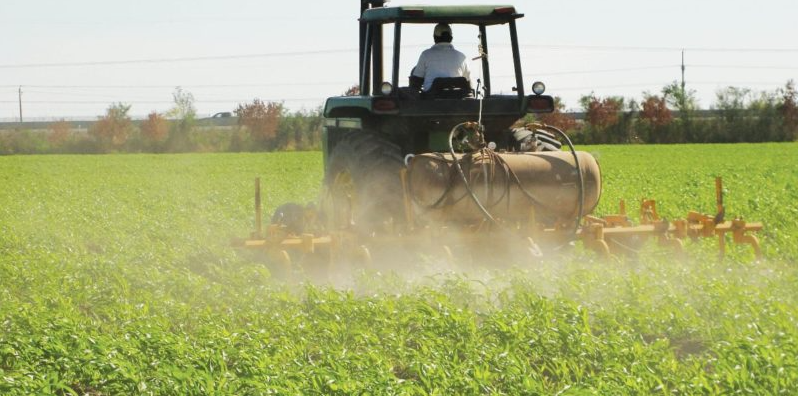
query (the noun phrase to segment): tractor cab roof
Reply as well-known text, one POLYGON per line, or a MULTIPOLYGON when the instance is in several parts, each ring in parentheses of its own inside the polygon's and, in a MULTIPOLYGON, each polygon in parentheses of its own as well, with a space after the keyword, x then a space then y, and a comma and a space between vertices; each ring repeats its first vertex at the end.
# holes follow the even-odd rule
POLYGON ((488 25, 504 24, 524 16, 517 13, 514 7, 509 5, 470 5, 468 6, 415 6, 381 7, 364 10, 360 22, 373 23, 391 23, 395 22, 410 23, 442 23, 488 25))

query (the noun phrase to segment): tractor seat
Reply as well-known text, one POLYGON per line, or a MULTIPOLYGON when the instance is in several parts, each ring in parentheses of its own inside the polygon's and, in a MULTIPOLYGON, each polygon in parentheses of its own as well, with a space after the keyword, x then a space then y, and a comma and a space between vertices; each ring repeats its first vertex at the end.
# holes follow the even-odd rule
POLYGON ((421 94, 421 99, 461 99, 475 96, 474 95, 474 91, 465 77, 437 77, 433 82, 429 90, 421 94))

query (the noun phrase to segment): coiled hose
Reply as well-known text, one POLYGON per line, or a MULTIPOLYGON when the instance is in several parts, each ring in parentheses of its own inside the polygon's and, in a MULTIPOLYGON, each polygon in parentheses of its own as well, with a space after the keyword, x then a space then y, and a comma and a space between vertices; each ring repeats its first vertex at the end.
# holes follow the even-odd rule
MULTIPOLYGON (((488 177, 485 161, 495 165, 498 164, 505 175, 503 191, 499 197, 486 205, 481 202, 474 191, 455 153, 453 140, 458 131, 470 123, 460 123, 451 129, 448 140, 448 146, 451 160, 464 184, 467 193, 450 201, 451 204, 458 202, 468 195, 479 209, 485 219, 494 224, 499 224, 488 209, 499 203, 510 192, 511 182, 515 184, 524 195, 534 204, 540 206, 544 206, 533 194, 526 189, 518 176, 506 162, 503 158, 492 150, 483 147, 478 150, 478 154, 483 160, 483 172, 487 181, 488 177)), ((584 178, 576 151, 569 137, 562 131, 556 127, 544 124, 529 124, 528 126, 555 132, 564 139, 573 155, 578 181, 577 215, 574 230, 574 235, 579 229, 584 208, 584 178)), ((449 180, 442 194, 431 205, 420 202, 412 190, 412 183, 408 183, 410 196, 420 207, 427 209, 433 209, 442 205, 452 189, 455 179, 455 175, 450 173, 449 180)), ((440 155, 440 162, 448 163, 449 160, 440 155)), ((495 175, 495 167, 491 173, 495 175)))
POLYGON ((561 130, 555 126, 539 123, 534 123, 527 125, 529 126, 539 128, 545 130, 554 131, 564 139, 570 150, 574 159, 575 168, 577 172, 578 184, 577 216, 575 222, 574 235, 578 232, 583 215, 584 207, 584 178, 577 154, 573 144, 569 137, 561 130))

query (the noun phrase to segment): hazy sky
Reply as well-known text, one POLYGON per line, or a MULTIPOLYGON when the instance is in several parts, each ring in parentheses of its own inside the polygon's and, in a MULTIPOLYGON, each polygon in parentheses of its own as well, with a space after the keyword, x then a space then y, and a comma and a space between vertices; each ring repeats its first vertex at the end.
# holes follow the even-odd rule
MULTIPOLYGON (((194 94, 199 114, 233 110, 237 104, 255 99, 283 100, 290 109, 313 108, 323 104, 323 98, 343 92, 357 81, 357 0, 266 1, 262 0, 192 1, 145 0, 131 1, 97 0, 0 0, 0 120, 15 120, 18 116, 17 90, 21 84, 24 119, 93 116, 102 114, 110 102, 131 103, 134 116, 169 109, 176 85, 194 94), (174 58, 205 58, 192 60, 161 62, 174 58), (139 60, 148 62, 106 63, 139 60)), ((549 94, 562 96, 569 108, 577 108, 579 96, 594 92, 597 96, 620 95, 640 100, 644 91, 656 93, 667 83, 680 79, 681 48, 686 48, 687 82, 705 108, 713 103, 717 89, 731 85, 772 91, 798 76, 798 0, 672 0, 668 1, 622 0, 562 0, 558 1, 515 1, 516 8, 527 16, 519 21, 522 61, 527 89, 535 79, 545 81, 549 94)), ((509 91, 513 84, 506 27, 488 30, 495 89, 509 91)), ((417 25, 405 29, 401 75, 404 82, 420 51, 431 44, 432 25, 417 25)), ((476 27, 454 27, 455 46, 470 57, 477 54, 476 27)), ((388 5, 511 3, 482 0, 394 0, 388 5)), ((479 70, 479 62, 473 62, 472 70, 479 70)))

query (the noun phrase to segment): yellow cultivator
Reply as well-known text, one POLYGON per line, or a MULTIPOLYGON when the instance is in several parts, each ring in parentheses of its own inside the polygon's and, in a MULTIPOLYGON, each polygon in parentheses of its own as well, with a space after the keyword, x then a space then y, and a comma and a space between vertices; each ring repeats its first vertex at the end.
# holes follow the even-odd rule
MULTIPOLYGON (((398 170, 404 214, 365 228, 358 226, 357 210, 369 197, 358 197, 348 177, 338 177, 327 187, 320 209, 290 204, 277 209, 269 226, 262 227, 260 182, 256 180, 255 203, 256 229, 247 240, 237 242, 239 246, 265 251, 287 273, 297 263, 327 272, 344 263, 358 263, 367 267, 372 265, 372 253, 385 258, 384 252, 426 252, 454 260, 454 252, 488 252, 488 256, 501 260, 509 256, 519 259, 519 252, 527 252, 529 261, 560 250, 575 241, 605 257, 636 255, 646 241, 653 239, 661 246, 671 249, 675 257, 684 256, 684 239, 718 238, 720 257, 724 256, 729 233, 734 243, 750 245, 757 258, 762 255, 758 240, 752 233, 762 229, 762 224, 747 222, 741 219, 725 220, 722 179, 718 177, 715 184, 717 213, 713 215, 689 212, 684 219, 666 220, 658 214, 656 201, 647 199, 640 200, 639 224, 633 223, 627 213, 625 201, 620 201, 618 213, 599 217, 590 214, 598 203, 601 187, 598 163, 587 153, 575 151, 500 153, 484 147, 469 153, 426 154, 409 157, 406 166, 398 170)), ((544 125, 529 125, 539 131, 548 130, 561 133, 555 128, 544 125)), ((477 124, 465 124, 462 128, 478 131, 477 124)))

